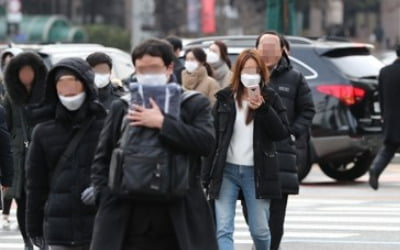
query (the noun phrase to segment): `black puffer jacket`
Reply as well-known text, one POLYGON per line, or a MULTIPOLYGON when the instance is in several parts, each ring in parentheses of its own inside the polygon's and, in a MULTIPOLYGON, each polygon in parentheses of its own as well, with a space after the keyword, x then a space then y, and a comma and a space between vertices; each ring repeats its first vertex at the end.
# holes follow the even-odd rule
POLYGON ((98 101, 97 91, 93 82, 93 73, 86 61, 78 58, 70 58, 60 61, 49 73, 46 92, 46 103, 55 106, 55 115, 52 120, 40 124, 34 129, 28 155, 27 168, 27 230, 30 237, 44 236, 49 245, 65 245, 74 246, 90 244, 95 213, 95 207, 84 205, 80 198, 84 189, 90 186, 90 169, 98 139, 106 113, 103 107, 98 101), (85 87, 86 99, 82 106, 76 111, 68 111, 59 101, 55 86, 55 73, 61 68, 67 68, 77 73, 85 87), (85 121, 95 116, 95 120, 91 125, 81 140, 72 158, 67 160, 58 175, 53 176, 54 169, 72 137, 85 121))
MULTIPOLYGON (((276 149, 274 141, 281 140, 289 136, 289 131, 285 108, 276 92, 270 87, 263 87, 262 93, 266 102, 254 112, 254 140, 253 144, 254 148, 254 168, 256 199, 269 199, 281 197, 281 186, 278 175, 278 164, 276 154, 276 149)), ((217 93, 217 101, 214 107, 214 121, 216 132, 217 142, 217 146, 214 153, 209 157, 204 165, 203 174, 203 181, 209 184, 209 193, 212 198, 218 198, 219 193, 223 177, 223 171, 226 164, 227 153, 233 132, 236 114, 235 100, 230 86, 217 93)))
POLYGON ((280 176, 282 187, 282 192, 286 194, 297 194, 299 191, 299 183, 297 173, 297 165, 302 164, 307 164, 308 144, 310 135, 309 131, 315 112, 313 101, 310 89, 303 75, 292 67, 287 59, 284 56, 280 61, 275 69, 271 72, 270 81, 270 85, 279 95, 283 103, 287 110, 287 115, 291 131, 296 139, 295 144, 291 138, 286 139, 277 143, 277 147, 280 176))
POLYGON ((13 173, 12 156, 11 152, 10 139, 10 135, 7 128, 5 120, 5 113, 4 109, 0 104, 0 183, 1 185, 6 187, 10 187, 12 183, 13 173))
POLYGON ((25 140, 29 141, 32 129, 37 123, 31 119, 31 114, 30 109, 42 101, 44 96, 45 80, 47 73, 46 67, 42 59, 34 53, 26 52, 27 53, 22 53, 12 59, 6 68, 5 75, 5 82, 7 89, 7 93, 4 102, 4 106, 6 113, 6 120, 12 139, 11 143, 13 156, 14 175, 11 193, 15 198, 19 198, 24 191, 25 179, 25 170, 24 166, 26 153, 27 149, 26 148, 25 140), (29 93, 27 90, 19 80, 19 72, 23 66, 27 66, 28 65, 33 68, 35 76, 31 91, 29 93), (22 128, 22 124, 25 124, 26 138, 24 138, 24 133, 22 128))

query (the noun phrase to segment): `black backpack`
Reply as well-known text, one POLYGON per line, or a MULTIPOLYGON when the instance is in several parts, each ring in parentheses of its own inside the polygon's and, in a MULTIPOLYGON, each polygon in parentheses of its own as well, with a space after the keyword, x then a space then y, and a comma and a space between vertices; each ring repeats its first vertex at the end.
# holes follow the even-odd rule
MULTIPOLYGON (((109 178, 108 185, 114 194, 123 198, 138 200, 155 201, 169 201, 177 199, 183 196, 189 188, 189 179, 190 167, 189 156, 175 151, 169 147, 165 146, 159 137, 159 130, 141 127, 133 127, 128 125, 127 119, 123 119, 121 127, 121 136, 118 143, 118 147, 113 150, 110 166, 109 178)), ((187 91, 182 93, 181 98, 181 105, 195 95, 199 95, 199 93, 194 91, 187 91)))

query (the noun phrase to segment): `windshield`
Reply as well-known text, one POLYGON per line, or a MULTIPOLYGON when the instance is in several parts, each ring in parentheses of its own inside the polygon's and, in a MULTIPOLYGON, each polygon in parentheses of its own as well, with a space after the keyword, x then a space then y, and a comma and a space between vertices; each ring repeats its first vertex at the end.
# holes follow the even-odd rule
POLYGON ((339 68, 339 70, 348 76, 356 78, 361 78, 365 77, 378 76, 380 69, 385 65, 375 57, 371 55, 351 55, 347 56, 332 58, 328 58, 335 66, 339 68))

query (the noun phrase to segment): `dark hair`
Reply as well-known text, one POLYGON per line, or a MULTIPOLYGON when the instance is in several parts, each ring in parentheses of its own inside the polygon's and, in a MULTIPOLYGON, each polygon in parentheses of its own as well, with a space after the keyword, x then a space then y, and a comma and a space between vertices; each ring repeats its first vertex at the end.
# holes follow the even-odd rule
POLYGON ((188 53, 192 52, 197 61, 204 65, 207 71, 208 76, 213 77, 213 71, 211 67, 206 61, 206 54, 202 48, 196 47, 198 48, 193 48, 186 50, 185 55, 185 60, 188 53))
POLYGON ((215 40, 213 44, 217 45, 219 48, 220 52, 220 56, 223 61, 227 64, 230 69, 232 67, 230 59, 228 55, 228 51, 227 47, 225 43, 219 40, 215 40))
POLYGON ((398 44, 395 46, 395 50, 398 57, 400 57, 400 44, 398 44))
POLYGON ((289 57, 285 51, 284 48, 286 47, 289 52, 290 50, 290 46, 288 41, 282 35, 275 31, 267 31, 262 34, 261 34, 257 37, 255 47, 258 48, 261 39, 264 35, 268 34, 277 36, 280 42, 280 44, 282 51, 282 56, 286 58, 290 64, 290 62, 289 57))
POLYGON ((168 37, 164 39, 169 42, 173 47, 174 51, 176 51, 178 49, 182 50, 183 47, 181 39, 175 36, 168 36, 168 37))
MULTIPOLYGON (((250 59, 254 59, 258 67, 260 76, 261 76, 260 89, 262 89, 264 85, 268 84, 270 75, 269 72, 256 49, 247 49, 240 53, 235 63, 232 74, 232 82, 231 87, 233 94, 236 94, 237 101, 240 108, 242 107, 242 101, 245 88, 241 82, 241 74, 246 62, 250 59)), ((252 120, 254 111, 248 110, 246 118, 246 124, 249 124, 252 120)))
POLYGON ((172 46, 167 42, 159 39, 148 39, 137 46, 133 51, 131 56, 133 65, 135 65, 135 61, 142 58, 143 56, 147 55, 155 57, 160 57, 163 61, 165 66, 170 66, 173 61, 175 57, 172 46))
POLYGON ((96 52, 87 56, 86 60, 92 68, 96 66, 96 65, 103 64, 103 63, 108 65, 111 70, 112 68, 112 61, 111 57, 106 54, 102 52, 96 52))
POLYGON ((291 47, 290 49, 290 44, 288 40, 283 36, 280 37, 283 39, 284 47, 288 50, 286 51, 290 51, 291 47))

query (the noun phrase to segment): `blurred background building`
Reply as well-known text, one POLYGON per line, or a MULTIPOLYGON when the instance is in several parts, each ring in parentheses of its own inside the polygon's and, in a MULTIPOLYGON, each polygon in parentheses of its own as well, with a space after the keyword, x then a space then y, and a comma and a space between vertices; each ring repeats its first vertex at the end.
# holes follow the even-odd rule
POLYGON ((257 34, 265 30, 277 30, 285 34, 319 37, 328 36, 340 39, 346 38, 357 41, 374 43, 380 48, 390 48, 399 41, 400 31, 400 0, 366 0, 362 1, 346 0, 145 0, 23 0, 0 0, 0 41, 15 40, 22 42, 40 42, 44 43, 61 41, 66 42, 96 42, 129 50, 131 46, 146 38, 153 36, 163 37, 167 35, 175 35, 188 38, 209 35, 228 35, 257 34), (36 29, 36 33, 43 29, 42 33, 52 29, 51 34, 41 36, 41 41, 37 41, 40 35, 32 36, 28 34, 31 29, 36 29), (46 22, 46 18, 53 21, 46 22))

